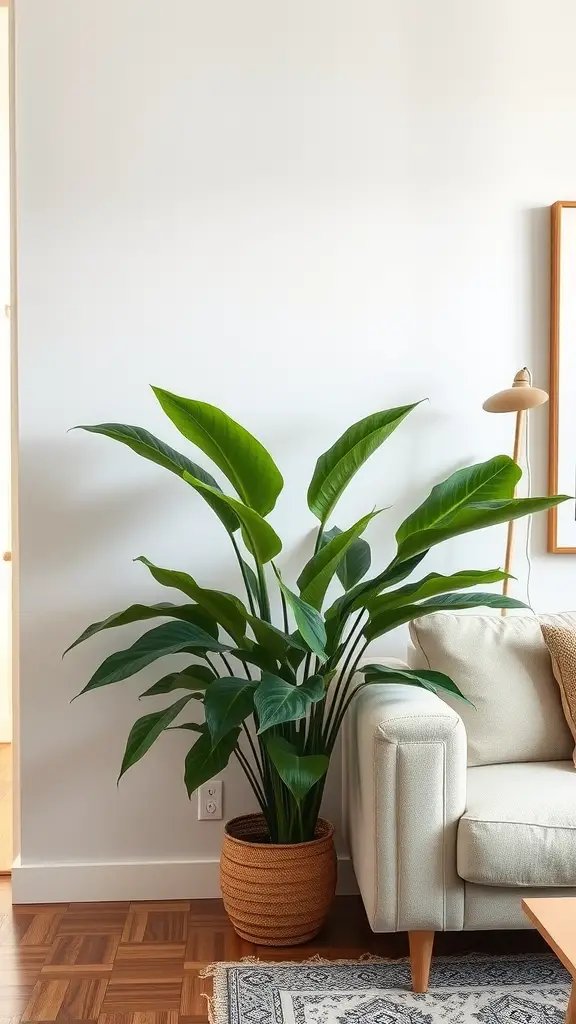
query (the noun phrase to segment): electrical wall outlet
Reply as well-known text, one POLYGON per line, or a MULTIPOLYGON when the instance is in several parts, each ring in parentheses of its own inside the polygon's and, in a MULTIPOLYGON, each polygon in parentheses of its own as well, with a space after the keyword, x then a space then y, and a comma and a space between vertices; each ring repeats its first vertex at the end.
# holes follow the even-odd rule
POLYGON ((223 785, 221 780, 213 780, 201 786, 198 791, 198 820, 217 820, 222 819, 222 789, 223 785))

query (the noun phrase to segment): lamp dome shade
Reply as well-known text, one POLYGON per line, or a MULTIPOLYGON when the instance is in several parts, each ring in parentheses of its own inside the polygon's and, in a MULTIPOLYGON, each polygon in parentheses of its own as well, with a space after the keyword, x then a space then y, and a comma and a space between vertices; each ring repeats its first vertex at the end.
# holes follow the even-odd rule
POLYGON ((483 409, 488 412, 495 413, 503 413, 525 411, 539 406, 547 402, 549 397, 546 391, 531 385, 530 380, 530 374, 527 368, 523 368, 516 374, 512 387, 501 391, 489 397, 483 404, 483 409))

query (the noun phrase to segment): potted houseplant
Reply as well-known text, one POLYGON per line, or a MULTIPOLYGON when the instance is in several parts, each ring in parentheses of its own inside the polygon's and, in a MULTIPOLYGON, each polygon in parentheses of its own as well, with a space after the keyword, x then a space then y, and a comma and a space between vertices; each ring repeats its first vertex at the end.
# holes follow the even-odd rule
POLYGON ((284 483, 271 455, 249 432, 216 407, 154 388, 159 404, 178 430, 213 462, 235 493, 229 495, 209 472, 141 428, 112 423, 81 428, 111 438, 175 474, 208 503, 228 535, 245 591, 244 597, 203 587, 186 572, 160 567, 140 557, 156 582, 184 594, 184 603, 136 604, 88 627, 71 647, 106 629, 155 618, 168 620, 148 630, 134 644, 107 657, 81 693, 124 680, 166 655, 188 656, 141 695, 168 694, 169 706, 138 718, 129 735, 119 776, 139 760, 163 732, 175 728, 190 730, 192 743, 185 760, 184 780, 189 794, 224 769, 232 756, 246 775, 261 812, 228 822, 222 856, 222 886, 225 905, 238 934, 261 944, 282 945, 304 941, 318 932, 333 898, 336 874, 332 825, 320 818, 322 796, 332 751, 354 690, 375 682, 402 682, 464 698, 451 678, 434 671, 399 670, 368 662, 366 651, 372 641, 404 622, 443 609, 524 607, 520 601, 494 593, 463 590, 504 580, 502 570, 466 570, 447 576, 432 572, 406 584, 433 545, 456 536, 546 509, 564 500, 563 496, 519 498, 514 494, 521 471, 515 462, 503 455, 457 471, 437 486, 396 531, 397 550, 391 562, 368 579, 372 552, 362 533, 381 510, 372 511, 344 530, 334 525, 334 511, 340 496, 358 469, 419 403, 380 411, 354 424, 318 459, 308 491, 308 507, 318 521, 314 549, 295 583, 284 580, 275 562, 283 544, 268 519, 284 483), (323 610, 330 584, 339 582, 340 594, 323 610), (201 707, 204 721, 181 719, 183 713, 201 707))

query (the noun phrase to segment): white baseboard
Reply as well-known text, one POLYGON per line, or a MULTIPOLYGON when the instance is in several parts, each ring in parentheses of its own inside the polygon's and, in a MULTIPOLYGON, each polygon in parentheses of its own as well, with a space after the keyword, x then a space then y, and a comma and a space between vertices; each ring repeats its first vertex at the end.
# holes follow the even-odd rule
POLYGON ((7 716, 0 716, 0 743, 12 743, 13 735, 13 727, 11 719, 7 716))
MULTIPOLYGON (((219 862, 216 860, 65 864, 21 864, 18 857, 12 868, 12 897, 15 904, 42 903, 166 900, 220 897, 219 876, 219 862)), ((349 856, 338 860, 338 894, 347 895, 359 892, 349 856)))

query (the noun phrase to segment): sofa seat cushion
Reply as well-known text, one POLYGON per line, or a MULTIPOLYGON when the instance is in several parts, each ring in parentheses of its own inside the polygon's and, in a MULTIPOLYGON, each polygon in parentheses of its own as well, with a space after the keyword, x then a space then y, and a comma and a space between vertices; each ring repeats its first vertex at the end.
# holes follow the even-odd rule
POLYGON ((571 758, 574 742, 564 717, 558 686, 554 678, 550 656, 541 631, 541 622, 575 628, 575 613, 561 613, 541 616, 511 615, 474 615, 439 612, 411 622, 410 631, 414 649, 409 656, 413 667, 426 667, 443 672, 452 678, 474 707, 469 706, 443 693, 442 698, 462 717, 468 737, 468 765, 476 765, 561 760, 571 758))
POLYGON ((571 760, 550 762, 493 765, 468 768, 467 810, 459 822, 457 844, 457 869, 459 876, 469 882, 497 886, 576 886, 576 771, 571 760))

